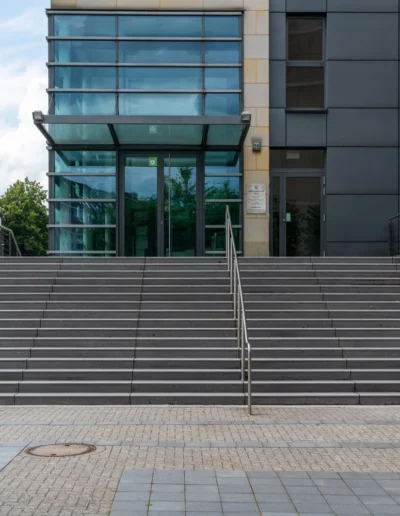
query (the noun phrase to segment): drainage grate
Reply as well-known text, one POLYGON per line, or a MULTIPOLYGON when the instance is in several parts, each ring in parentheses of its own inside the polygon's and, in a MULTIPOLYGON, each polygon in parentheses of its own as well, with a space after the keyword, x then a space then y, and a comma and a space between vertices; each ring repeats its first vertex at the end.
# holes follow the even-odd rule
POLYGON ((30 455, 42 457, 67 457, 83 455, 95 451, 96 447, 91 445, 83 444, 56 444, 54 445, 48 445, 40 446, 32 448, 27 451, 30 455))

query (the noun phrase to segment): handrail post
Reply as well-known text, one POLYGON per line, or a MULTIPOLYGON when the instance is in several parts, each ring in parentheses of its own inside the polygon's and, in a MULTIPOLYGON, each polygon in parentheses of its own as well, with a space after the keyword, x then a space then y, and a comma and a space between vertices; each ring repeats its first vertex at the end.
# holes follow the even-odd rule
POLYGON ((240 329, 241 337, 241 370, 242 382, 246 381, 245 380, 245 358, 244 339, 244 319, 242 316, 241 331, 240 329))
POLYGON ((241 332, 241 324, 242 310, 240 297, 239 292, 239 288, 238 290, 238 304, 237 331, 237 341, 239 351, 241 348, 240 338, 241 332))
POLYGON ((252 347, 248 346, 248 407, 249 415, 252 415, 252 365, 251 358, 252 360, 251 353, 251 348, 252 347))
POLYGON ((234 287, 233 291, 234 305, 234 320, 236 320, 237 311, 237 272, 235 267, 234 276, 234 287))

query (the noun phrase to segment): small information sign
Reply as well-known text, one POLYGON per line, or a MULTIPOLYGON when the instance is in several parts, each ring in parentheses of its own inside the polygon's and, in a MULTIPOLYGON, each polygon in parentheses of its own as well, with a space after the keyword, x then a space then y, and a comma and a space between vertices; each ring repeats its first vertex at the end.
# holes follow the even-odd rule
POLYGON ((149 160, 149 167, 157 167, 157 158, 155 157, 150 157, 149 160))
POLYGON ((247 214, 266 214, 267 210, 266 193, 266 184, 248 184, 247 187, 247 214))

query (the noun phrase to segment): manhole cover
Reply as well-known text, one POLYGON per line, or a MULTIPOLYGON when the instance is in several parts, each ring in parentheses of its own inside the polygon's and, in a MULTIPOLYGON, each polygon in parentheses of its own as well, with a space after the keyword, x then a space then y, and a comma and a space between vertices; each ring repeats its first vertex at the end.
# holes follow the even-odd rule
POLYGON ((95 451, 96 447, 91 445, 81 444, 57 444, 55 445, 49 445, 41 446, 29 449, 28 453, 35 456, 46 457, 66 457, 82 455, 95 451))

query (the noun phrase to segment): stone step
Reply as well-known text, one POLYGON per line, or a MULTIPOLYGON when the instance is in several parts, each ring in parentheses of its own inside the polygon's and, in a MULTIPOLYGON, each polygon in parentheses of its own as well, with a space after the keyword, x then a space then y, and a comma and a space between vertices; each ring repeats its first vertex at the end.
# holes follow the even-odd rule
POLYGON ((252 401, 254 405, 358 405, 360 402, 360 397, 358 393, 344 392, 337 392, 331 393, 327 392, 301 393, 296 392, 292 393, 283 392, 281 393, 254 393, 252 401))
POLYGON ((373 363, 370 364, 370 369, 365 368, 361 369, 351 369, 351 380, 355 381, 360 380, 378 381, 383 380, 388 381, 393 380, 397 381, 400 377, 400 369, 395 368, 387 369, 382 369, 377 366, 373 363))
POLYGON ((360 405, 400 405, 400 393, 396 392, 388 391, 386 392, 362 393, 360 393, 360 405))
POLYGON ((173 405, 244 405, 244 396, 242 393, 218 392, 204 394, 195 392, 182 394, 176 393, 141 393, 137 392, 130 395, 131 405, 150 404, 162 405, 166 404, 173 405))
POLYGON ((104 381, 74 380, 44 381, 23 381, 19 383, 18 390, 19 393, 38 393, 42 394, 61 393, 123 393, 130 394, 132 391, 132 380, 110 380, 104 381))
POLYGON ((243 393, 243 384, 240 380, 235 382, 229 381, 211 381, 206 382, 198 381, 132 381, 78 381, 74 380, 66 381, 23 381, 18 384, 18 382, 0 382, 0 392, 41 393, 110 393, 108 392, 123 393, 139 392, 148 393, 155 392, 160 393, 175 392, 179 393, 192 392, 202 392, 207 393, 220 392, 243 393))
POLYGON ((167 347, 149 348, 137 348, 125 346, 123 347, 115 347, 98 346, 92 347, 86 346, 74 347, 70 346, 66 347, 57 346, 57 347, 8 348, 0 347, 0 358, 72 358, 120 358, 125 359, 156 358, 184 359, 211 358, 223 358, 236 360, 239 355, 237 347, 209 348, 211 347, 199 348, 194 347, 188 348, 184 348, 180 347, 176 348, 167 347))
MULTIPOLYGON (((336 369, 326 369, 310 368, 304 369, 292 367, 292 369, 288 363, 288 368, 275 368, 253 369, 252 374, 252 380, 255 381, 334 381, 353 380, 351 371, 344 368, 336 369)), ((302 366, 306 367, 303 363, 302 366)))
POLYGON ((367 392, 381 392, 386 393, 393 392, 400 393, 400 380, 360 380, 355 382, 355 387, 357 392, 361 394, 367 392))
MULTIPOLYGON (((307 381, 303 380, 289 381, 254 381, 252 384, 253 393, 262 393, 266 394, 271 393, 282 393, 286 392, 291 393, 323 393, 339 393, 346 392, 350 393, 355 392, 355 382, 347 380, 331 381, 313 380, 307 381)), ((247 382, 245 382, 244 391, 247 394, 247 382)))
POLYGON ((240 372, 236 366, 234 369, 181 369, 171 368, 163 370, 161 369, 140 369, 133 371, 132 368, 126 369, 108 369, 97 368, 83 369, 71 368, 67 369, 55 368, 30 369, 21 371, 17 370, 8 370, 0 368, 1 379, 8 380, 20 379, 24 381, 61 381, 65 380, 86 381, 135 381, 139 380, 144 381, 181 381, 192 380, 208 382, 209 381, 240 381, 240 372))
POLYGON ((127 393, 110 392, 110 393, 43 393, 18 393, 14 395, 14 401, 15 405, 130 405, 130 395, 127 393))

